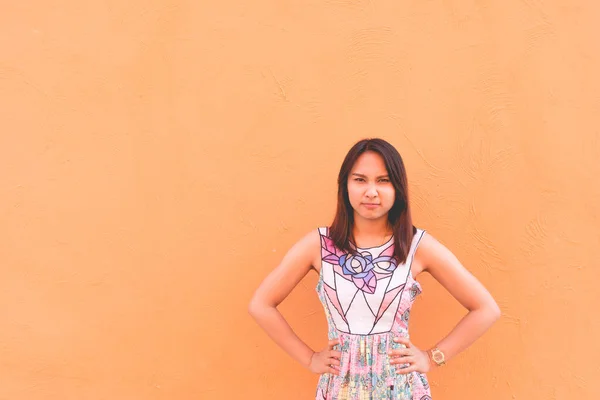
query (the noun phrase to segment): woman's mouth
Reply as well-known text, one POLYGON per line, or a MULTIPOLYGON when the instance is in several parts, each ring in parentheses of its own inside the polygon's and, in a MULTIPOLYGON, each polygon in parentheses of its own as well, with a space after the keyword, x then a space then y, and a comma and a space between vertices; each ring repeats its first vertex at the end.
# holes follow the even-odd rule
POLYGON ((363 206, 366 208, 370 209, 374 209, 380 206, 380 204, 370 203, 363 203, 363 206))

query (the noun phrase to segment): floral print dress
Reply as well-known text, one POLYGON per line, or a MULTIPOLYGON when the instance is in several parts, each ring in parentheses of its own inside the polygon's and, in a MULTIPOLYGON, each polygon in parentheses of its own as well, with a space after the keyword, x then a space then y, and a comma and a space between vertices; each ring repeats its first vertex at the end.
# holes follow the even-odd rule
POLYGON ((420 284, 412 278, 411 265, 417 247, 425 231, 417 228, 406 262, 399 265, 393 257, 394 246, 392 238, 381 246, 369 248, 357 248, 356 254, 349 254, 338 249, 328 235, 328 229, 323 227, 319 229, 321 241, 321 269, 316 290, 326 313, 329 330, 328 339, 339 339, 340 344, 334 348, 342 353, 339 375, 325 373, 320 376, 315 400, 431 400, 430 388, 425 374, 414 372, 406 374, 396 374, 395 365, 389 363, 388 350, 404 347, 391 339, 398 336, 408 337, 408 325, 410 310, 417 295, 421 293, 420 284))

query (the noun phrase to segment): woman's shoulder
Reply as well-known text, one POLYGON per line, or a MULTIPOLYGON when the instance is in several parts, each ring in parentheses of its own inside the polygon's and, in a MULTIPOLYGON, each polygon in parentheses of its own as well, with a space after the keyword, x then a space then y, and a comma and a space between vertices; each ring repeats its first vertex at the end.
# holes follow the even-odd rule
POLYGON ((303 252, 311 259, 311 263, 314 269, 318 271, 319 270, 315 267, 320 265, 320 259, 322 243, 323 238, 327 233, 327 228, 319 226, 310 230, 297 242, 296 246, 300 248, 302 252, 303 252))
POLYGON ((426 229, 419 227, 415 227, 416 229, 415 237, 419 239, 415 251, 416 252, 415 256, 417 257, 421 254, 428 252, 437 240, 426 229))
POLYGON ((322 237, 327 235, 327 227, 322 226, 318 226, 312 229, 307 232, 298 240, 297 245, 298 245, 308 250, 315 250, 320 249, 322 237))
POLYGON ((419 264, 423 265, 424 269, 426 269, 431 265, 439 263, 441 261, 446 260, 450 257, 455 257, 452 253, 443 243, 430 233, 424 231, 423 235, 416 250, 415 258, 419 264))

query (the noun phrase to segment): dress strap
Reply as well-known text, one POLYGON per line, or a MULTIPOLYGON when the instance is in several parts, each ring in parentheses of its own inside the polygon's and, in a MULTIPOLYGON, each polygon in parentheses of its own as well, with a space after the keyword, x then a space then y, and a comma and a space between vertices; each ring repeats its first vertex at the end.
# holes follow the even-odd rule
POLYGON ((411 264, 413 259, 419 244, 426 232, 425 230, 417 228, 417 231, 413 237, 407 258, 407 263, 408 263, 410 259, 411 264))

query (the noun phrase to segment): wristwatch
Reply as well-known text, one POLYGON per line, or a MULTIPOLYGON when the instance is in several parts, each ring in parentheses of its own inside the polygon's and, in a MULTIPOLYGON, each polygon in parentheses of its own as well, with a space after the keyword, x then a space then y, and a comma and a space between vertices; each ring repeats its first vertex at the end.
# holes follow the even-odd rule
POLYGON ((430 356, 433 361, 439 366, 441 366, 445 364, 445 356, 443 352, 436 347, 430 350, 430 356))

